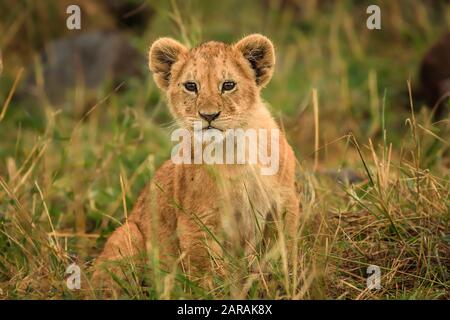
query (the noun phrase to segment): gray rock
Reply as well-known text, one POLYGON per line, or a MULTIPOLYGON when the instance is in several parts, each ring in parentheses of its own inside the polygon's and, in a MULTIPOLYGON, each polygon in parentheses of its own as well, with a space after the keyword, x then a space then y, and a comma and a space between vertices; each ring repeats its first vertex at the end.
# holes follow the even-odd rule
MULTIPOLYGON (((40 61, 44 83, 44 90, 50 102, 55 105, 59 105, 65 102, 67 91, 80 85, 88 89, 97 89, 106 82, 114 85, 133 77, 141 77, 146 66, 146 58, 133 47, 126 36, 116 32, 108 31, 97 31, 99 32, 84 33, 74 36, 64 38, 48 43, 45 49, 40 55, 40 61)), ((38 91, 35 76, 35 67, 29 69, 23 92, 36 95, 38 91)))
POLYGON ((319 174, 326 176, 338 182, 343 183, 353 184, 354 183, 362 182, 364 179, 359 173, 352 169, 348 168, 345 168, 341 169, 325 169, 320 171, 319 174))
POLYGON ((440 119, 445 118, 448 111, 448 101, 450 94, 450 33, 446 33, 435 43, 431 47, 426 53, 423 58, 420 67, 419 75, 420 77, 420 87, 419 91, 423 94, 429 108, 436 108, 435 118, 440 119))

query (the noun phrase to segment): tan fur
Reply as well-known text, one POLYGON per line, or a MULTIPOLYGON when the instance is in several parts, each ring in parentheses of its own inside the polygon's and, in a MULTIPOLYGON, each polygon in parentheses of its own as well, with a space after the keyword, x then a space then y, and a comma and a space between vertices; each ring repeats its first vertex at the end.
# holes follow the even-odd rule
MULTIPOLYGON (((163 268, 170 270, 182 256, 182 265, 188 274, 200 276, 211 267, 210 251, 220 252, 220 246, 211 239, 210 232, 218 236, 228 248, 243 247, 248 253, 261 239, 261 232, 269 215, 276 220, 283 220, 290 236, 294 238, 298 219, 299 202, 295 186, 294 174, 296 162, 294 154, 282 133, 280 139, 280 161, 278 173, 272 176, 261 176, 257 165, 205 165, 193 164, 176 165, 170 160, 166 161, 156 173, 153 180, 142 192, 127 222, 113 233, 96 263, 95 284, 106 277, 99 267, 105 262, 127 256, 134 256, 139 252, 149 252, 156 247, 163 268)), ((154 42, 149 53, 149 66, 159 87, 166 93, 171 113, 182 127, 192 129, 192 122, 200 120, 198 112, 222 112, 213 125, 222 130, 230 128, 262 128, 269 129, 278 127, 260 98, 260 89, 270 81, 275 63, 273 44, 266 37, 255 34, 247 37, 233 45, 216 42, 208 42, 190 50, 173 39, 162 38, 154 42), (235 90, 225 93, 220 90, 224 80, 233 80, 236 84, 235 90), (198 93, 188 92, 183 85, 186 81, 195 81, 198 87, 198 93)))

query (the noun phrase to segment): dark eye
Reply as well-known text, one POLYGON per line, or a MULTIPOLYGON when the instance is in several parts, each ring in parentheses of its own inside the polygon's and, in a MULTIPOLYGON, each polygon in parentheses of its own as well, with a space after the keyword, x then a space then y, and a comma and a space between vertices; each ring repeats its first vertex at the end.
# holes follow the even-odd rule
POLYGON ((236 84, 236 83, 232 81, 225 81, 222 85, 222 92, 226 91, 230 91, 234 89, 236 84))
POLYGON ((196 83, 192 82, 187 82, 183 84, 185 85, 184 86, 187 91, 193 92, 197 92, 197 87, 196 83))

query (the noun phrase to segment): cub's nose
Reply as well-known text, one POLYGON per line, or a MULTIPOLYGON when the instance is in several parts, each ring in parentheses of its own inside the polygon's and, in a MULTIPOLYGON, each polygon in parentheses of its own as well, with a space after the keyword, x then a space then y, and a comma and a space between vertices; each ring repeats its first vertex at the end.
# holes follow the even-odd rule
POLYGON ((200 117, 207 121, 209 123, 218 118, 221 112, 209 113, 203 113, 199 111, 199 113, 200 117))

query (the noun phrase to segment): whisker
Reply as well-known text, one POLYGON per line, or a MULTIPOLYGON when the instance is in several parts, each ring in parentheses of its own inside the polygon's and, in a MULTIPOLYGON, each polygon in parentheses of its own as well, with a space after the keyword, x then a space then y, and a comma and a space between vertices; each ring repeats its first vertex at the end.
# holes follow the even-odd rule
POLYGON ((169 121, 165 123, 161 123, 163 124, 159 125, 163 128, 168 128, 178 124, 180 122, 176 119, 169 121))

